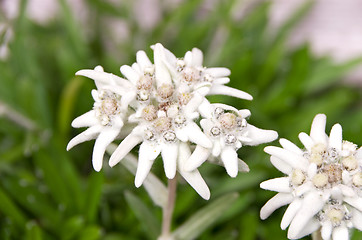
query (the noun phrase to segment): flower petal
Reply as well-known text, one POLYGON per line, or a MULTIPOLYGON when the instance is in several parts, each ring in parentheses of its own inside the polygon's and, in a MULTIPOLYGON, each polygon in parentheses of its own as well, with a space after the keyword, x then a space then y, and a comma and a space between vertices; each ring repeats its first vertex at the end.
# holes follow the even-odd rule
POLYGON ((136 58, 137 62, 140 66, 140 67, 143 71, 148 67, 152 67, 153 64, 152 63, 145 52, 142 50, 141 50, 136 53, 136 58))
POLYGON ((192 65, 192 60, 193 58, 192 53, 191 51, 187 51, 184 56, 184 61, 186 65, 186 66, 191 67, 192 65))
POLYGON ((226 84, 230 82, 230 78, 226 77, 219 77, 221 78, 216 78, 213 80, 213 84, 218 85, 222 85, 226 84))
POLYGON ((265 204, 261 209, 260 214, 260 218, 263 220, 269 217, 271 213, 282 206, 286 205, 292 202, 293 200, 293 198, 292 194, 286 193, 278 193, 265 204))
POLYGON ((80 143, 94 139, 95 139, 102 129, 103 128, 99 125, 96 125, 89 128, 83 132, 79 134, 72 139, 70 141, 67 146, 67 151, 68 151, 76 145, 80 144, 80 143))
POLYGON ((333 228, 332 223, 329 221, 324 221, 326 222, 322 223, 321 231, 321 235, 323 240, 329 240, 331 236, 333 228))
POLYGON ((207 68, 205 71, 205 73, 209 74, 214 77, 217 78, 229 76, 231 73, 231 72, 228 68, 220 67, 215 67, 211 68, 207 68))
POLYGON ((346 197, 345 196, 344 201, 353 207, 357 209, 362 212, 362 198, 360 197, 356 197, 352 198, 350 197, 346 197))
POLYGON ((349 235, 347 227, 343 226, 342 226, 335 228, 333 231, 332 236, 334 240, 347 240, 349 239, 349 235))
POLYGON ((76 73, 75 75, 85 76, 94 80, 97 86, 97 88, 101 88, 101 86, 106 84, 107 85, 111 83, 115 84, 116 83, 121 84, 121 86, 128 87, 130 86, 130 83, 124 79, 113 74, 107 73, 99 70, 97 70, 101 68, 98 68, 96 66, 95 70, 88 69, 84 69, 77 72, 76 73))
POLYGON ((284 161, 274 156, 272 156, 271 155, 270 160, 274 167, 275 167, 280 171, 283 173, 288 175, 289 174, 293 171, 292 167, 284 161))
POLYGON ((354 227, 360 231, 362 231, 362 212, 359 211, 355 209, 352 209, 352 217, 351 221, 352 221, 354 227))
POLYGON ((279 141, 282 147, 285 149, 300 155, 303 155, 303 151, 293 143, 290 141, 286 139, 282 138, 280 139, 279 140, 279 141))
POLYGON ((170 85, 171 83, 172 85, 171 76, 163 60, 165 59, 164 47, 160 44, 158 42, 155 46, 154 53, 155 72, 155 76, 157 87, 159 87, 164 84, 170 85))
POLYGON ((140 135, 133 132, 131 132, 120 144, 115 151, 114 151, 109 160, 109 164, 112 168, 114 166, 124 158, 135 146, 141 142, 142 142, 143 139, 140 135))
POLYGON ((137 188, 141 186, 143 182, 146 178, 148 174, 149 173, 154 161, 157 157, 159 154, 161 149, 156 145, 158 144, 153 144, 153 142, 145 141, 140 146, 139 150, 139 154, 137 170, 135 178, 135 185, 137 188))
POLYGON ((342 128, 340 124, 335 124, 332 128, 330 133, 329 142, 329 147, 331 148, 335 148, 338 152, 341 151, 342 147, 342 128))
POLYGON ((316 231, 320 228, 320 222, 317 220, 313 218, 303 227, 297 236, 294 236, 290 235, 290 229, 289 227, 288 234, 288 238, 293 239, 299 239, 312 233, 316 231))
POLYGON ((97 138, 94 145, 92 160, 94 170, 98 172, 101 170, 103 161, 103 157, 106 149, 109 144, 117 137, 119 133, 118 129, 113 129, 115 128, 107 127, 109 128, 104 128, 97 138))
POLYGON ((176 171, 176 167, 178 152, 178 143, 173 143, 171 144, 164 144, 162 147, 161 153, 163 160, 165 173, 167 178, 172 179, 175 177, 176 171))
POLYGON ((203 54, 201 50, 197 48, 193 48, 192 51, 192 65, 195 66, 202 66, 203 62, 203 54))
POLYGON ((253 98, 251 95, 243 91, 237 89, 222 85, 213 85, 210 89, 207 95, 221 95, 230 96, 242 99, 248 100, 252 100, 253 98))
POLYGON ((310 133, 310 137, 312 138, 315 143, 322 143, 326 145, 327 143, 327 137, 325 132, 326 122, 326 115, 322 114, 317 114, 314 118, 312 124, 310 133))
POLYGON ((124 66, 121 66, 120 70, 123 75, 130 81, 135 85, 136 85, 138 80, 139 80, 140 76, 133 68, 127 65, 122 65, 124 66))
POLYGON ((288 207, 285 212, 282 219, 281 224, 281 229, 285 230, 289 225, 293 219, 296 214, 299 210, 302 204, 302 201, 299 199, 295 199, 288 207))
POLYGON ((264 148, 264 150, 265 152, 278 158, 284 161, 289 164, 292 168, 299 169, 306 171, 308 166, 308 161, 303 157, 295 153, 285 149, 273 146, 268 146, 264 148))
POLYGON ((306 149, 310 152, 312 147, 314 144, 314 142, 311 137, 307 134, 303 132, 301 132, 298 136, 300 140, 306 149))
POLYGON ((228 146, 224 148, 221 153, 221 159, 229 176, 234 177, 236 177, 238 173, 238 157, 236 152, 234 148, 229 146, 228 146))
POLYGON ((192 142, 196 144, 206 148, 210 148, 212 147, 212 143, 208 137, 202 132, 198 125, 194 122, 190 122, 184 127, 184 131, 187 132, 188 136, 188 139, 192 142))
POLYGON ((289 177, 279 177, 281 178, 276 178, 265 181, 260 184, 260 188, 267 190, 279 192, 290 193, 291 191, 289 177))
POLYGON ((292 239, 302 237, 302 233, 308 222, 312 220, 315 215, 323 208, 324 204, 324 202, 318 192, 311 192, 304 197, 303 203, 300 209, 292 221, 289 228, 288 233, 288 238, 292 239))
POLYGON ((248 172, 250 171, 249 167, 243 160, 239 159, 238 160, 238 171, 241 172, 248 172))
POLYGON ((210 199, 210 192, 208 187, 198 170, 191 171, 191 172, 184 171, 181 169, 185 169, 185 165, 184 165, 189 158, 190 156, 190 152, 189 148, 186 143, 181 143, 180 148, 179 156, 178 160, 179 172, 184 179, 191 185, 200 196, 206 200, 210 199))
POLYGON ((199 145, 197 145, 194 151, 191 155, 189 159, 187 160, 185 164, 185 168, 182 170, 188 171, 192 171, 198 168, 202 163, 206 161, 209 156, 211 152, 210 149, 205 148, 199 145))
POLYGON ((246 142, 243 144, 253 146, 258 145, 264 143, 270 142, 275 140, 278 136, 277 132, 272 130, 268 130, 260 129, 250 124, 248 124, 246 128, 247 133, 247 137, 251 139, 251 141, 250 142, 246 142))
POLYGON ((98 119, 95 116, 95 112, 96 111, 92 110, 78 117, 73 120, 71 124, 73 128, 88 127, 99 124, 98 123, 98 119))

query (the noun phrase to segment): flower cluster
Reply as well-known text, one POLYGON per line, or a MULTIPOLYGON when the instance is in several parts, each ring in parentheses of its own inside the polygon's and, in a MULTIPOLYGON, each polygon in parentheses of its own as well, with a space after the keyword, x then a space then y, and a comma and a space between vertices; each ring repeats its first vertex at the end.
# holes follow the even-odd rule
POLYGON ((273 198, 269 200, 261 210, 261 218, 265 219, 277 208, 289 204, 281 222, 281 228, 286 229, 289 225, 288 238, 297 239, 309 234, 321 228, 321 235, 324 240, 330 239, 339 240, 349 239, 348 229, 353 227, 362 231, 362 148, 357 149, 356 145, 350 142, 342 140, 342 128, 338 123, 332 127, 329 137, 325 134, 326 116, 319 113, 313 120, 310 135, 301 132, 298 137, 306 149, 302 150, 286 139, 280 139, 281 148, 272 146, 265 147, 265 152, 271 155, 271 163, 279 170, 288 176, 269 180, 260 184, 261 188, 278 192, 273 198))
POLYGON ((120 77, 104 72, 102 67, 98 66, 93 70, 80 70, 76 74, 88 77, 94 80, 97 88, 91 92, 95 102, 92 110, 75 119, 72 123, 72 127, 88 127, 88 129, 71 140, 68 145, 67 150, 82 142, 96 138, 93 153, 93 166, 96 171, 101 171, 105 148, 117 138, 126 135, 109 159, 109 165, 114 166, 119 162, 135 147, 140 144, 139 151, 138 166, 134 183, 137 187, 141 186, 148 174, 156 158, 161 154, 166 176, 170 179, 174 178, 177 171, 203 198, 208 199, 210 195, 209 189, 197 169, 211 154, 215 157, 221 157, 221 161, 230 176, 236 177, 238 170, 248 170, 247 165, 237 158, 237 150, 243 145, 255 145, 277 139, 277 133, 270 130, 261 130, 247 123, 246 119, 251 113, 247 110, 237 110, 230 106, 222 104, 211 104, 205 96, 218 94, 231 96, 243 99, 252 100, 250 94, 224 85, 229 82, 230 69, 225 68, 207 68, 203 66, 203 55, 201 51, 195 48, 187 52, 183 58, 177 58, 160 44, 155 44, 153 48, 154 52, 154 63, 151 62, 144 51, 138 51, 136 57, 137 62, 130 66, 124 65, 120 69, 125 78, 120 77), (198 123, 201 116, 201 129, 198 123))

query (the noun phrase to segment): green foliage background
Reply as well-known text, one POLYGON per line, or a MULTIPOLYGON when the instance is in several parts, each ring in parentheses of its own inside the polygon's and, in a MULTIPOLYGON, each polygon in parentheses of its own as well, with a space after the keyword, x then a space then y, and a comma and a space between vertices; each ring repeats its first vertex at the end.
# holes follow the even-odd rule
MULTIPOLYGON (((121 165, 111 169, 107 166, 99 173, 94 172, 91 165, 92 142, 81 144, 69 152, 65 151, 66 143, 82 130, 71 128, 70 121, 92 107, 91 89, 95 87, 91 80, 73 75, 78 70, 102 65, 106 71, 118 74, 120 65, 134 63, 136 50, 145 49, 152 58, 149 46, 159 41, 179 57, 196 46, 205 52, 205 66, 224 66, 230 68, 232 72, 230 85, 254 95, 254 100, 250 102, 227 97, 212 97, 211 101, 223 102, 239 108, 248 108, 253 112, 249 122, 257 126, 278 131, 280 137, 289 139, 300 145, 297 136, 300 131, 308 131, 312 120, 316 113, 324 113, 328 115, 327 131, 336 122, 342 123, 344 138, 362 146, 362 90, 342 84, 343 76, 362 62, 362 58, 336 65, 328 58, 315 58, 307 44, 292 50, 286 48, 285 43, 292 29, 308 11, 312 4, 304 4, 282 28, 273 32, 267 31, 269 2, 261 2, 248 10, 242 20, 236 21, 231 16, 235 0, 218 1, 216 9, 200 17, 201 0, 187 0, 173 10, 163 9, 163 19, 154 29, 147 31, 140 29, 132 14, 131 1, 123 1, 113 6, 101 0, 86 1, 94 20, 85 26, 76 22, 65 0, 59 0, 62 16, 45 26, 38 25, 28 19, 25 14, 26 1, 22 1, 22 11, 12 23, 16 35, 10 45, 11 54, 7 61, 0 61, 0 99, 2 107, 19 114, 32 122, 26 128, 3 113, 0 123, 0 239, 16 239, 39 240, 43 239, 82 240, 103 239, 107 240, 124 239, 155 239, 159 235, 161 210, 154 205, 143 188, 138 189, 133 186, 134 176, 121 165), (114 17, 126 20, 131 30, 127 39, 115 45, 112 50, 106 49, 107 35, 112 29, 102 24, 105 17, 114 17), (219 44, 214 39, 221 32, 225 40, 219 44)), ((267 221, 259 220, 259 209, 274 194, 260 189, 258 184, 264 180, 283 175, 272 167, 267 154, 263 152, 263 147, 242 147, 238 155, 250 165, 251 173, 242 173, 235 179, 229 178, 221 167, 205 164, 200 169, 210 188, 212 196, 209 202, 202 200, 191 187, 183 183, 179 185, 174 219, 174 229, 181 225, 198 211, 212 211, 206 207, 214 202, 214 206, 227 202, 228 207, 219 218, 209 219, 209 224, 205 231, 191 236, 201 239, 286 239, 286 232, 279 227, 283 211, 278 209, 267 221)), ((158 160, 153 168, 154 173, 165 181, 161 164, 158 160)), ((362 239, 361 232, 354 232, 353 240, 362 239)))

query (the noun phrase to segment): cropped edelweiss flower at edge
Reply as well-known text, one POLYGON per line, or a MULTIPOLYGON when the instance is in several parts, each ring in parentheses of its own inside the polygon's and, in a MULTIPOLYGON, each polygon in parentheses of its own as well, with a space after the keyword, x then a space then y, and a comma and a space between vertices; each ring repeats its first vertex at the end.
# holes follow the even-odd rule
POLYGON ((282 206, 289 204, 281 222, 281 228, 286 229, 289 225, 288 238, 297 239, 307 235, 321 228, 321 233, 324 240, 330 239, 337 240, 349 239, 348 229, 355 228, 362 231, 362 148, 357 149, 357 145, 342 140, 342 128, 338 123, 332 127, 329 138, 325 133, 326 119, 325 114, 317 114, 313 121, 310 134, 300 133, 299 137, 305 148, 304 151, 286 139, 280 139, 281 148, 272 146, 266 147, 265 151, 271 155, 271 164, 288 176, 272 179, 261 183, 261 188, 273 191, 279 192, 264 205, 260 213, 261 219, 266 219, 273 211, 282 206))
POLYGON ((205 148, 199 144, 195 149, 185 166, 185 171, 192 171, 198 167, 212 155, 215 158, 220 156, 220 161, 225 168, 228 174, 232 177, 236 177, 239 170, 249 170, 246 164, 242 160, 238 159, 237 150, 246 145, 252 146, 272 141, 276 139, 278 135, 276 131, 259 129, 252 125, 247 123, 247 119, 250 115, 250 110, 237 110, 236 108, 223 104, 209 104, 209 118, 202 119, 200 123, 205 133, 213 143, 212 148, 205 148), (239 169, 241 165, 244 169, 239 169))
POLYGON ((103 68, 99 66, 92 70, 82 70, 76 73, 78 75, 82 75, 94 79, 98 90, 92 90, 92 96, 95 102, 92 110, 80 116, 73 120, 72 125, 74 128, 88 127, 88 129, 73 138, 67 145, 67 150, 69 150, 80 143, 94 139, 96 139, 93 152, 92 160, 93 166, 96 171, 100 171, 102 167, 103 158, 106 148, 119 134, 124 124, 124 117, 127 110, 127 107, 122 106, 122 96, 126 95, 127 90, 121 85, 127 85, 126 80, 120 78, 112 74, 103 72, 103 68))

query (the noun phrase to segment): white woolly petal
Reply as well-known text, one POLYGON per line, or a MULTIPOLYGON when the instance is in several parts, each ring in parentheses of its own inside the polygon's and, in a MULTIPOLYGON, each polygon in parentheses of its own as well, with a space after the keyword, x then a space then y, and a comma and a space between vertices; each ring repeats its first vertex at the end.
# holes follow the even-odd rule
POLYGON ((335 124, 332 128, 330 133, 329 142, 329 147, 337 149, 337 151, 341 151, 342 145, 342 128, 340 124, 335 124))
POLYGON ((312 124, 310 133, 310 137, 312 138, 315 143, 322 143, 326 145, 327 143, 327 137, 325 132, 326 120, 326 115, 322 114, 317 114, 314 118, 312 124))
POLYGON ((196 144, 206 148, 210 148, 212 147, 212 143, 208 137, 203 133, 197 124, 193 122, 189 122, 184 128, 184 131, 187 132, 188 136, 188 139, 192 142, 196 144))
POLYGON ((290 141, 286 139, 282 138, 280 139, 279 140, 279 141, 282 147, 285 149, 300 155, 303 155, 303 151, 293 143, 290 141))
POLYGON ((323 240, 329 240, 331 236, 333 228, 332 223, 329 221, 324 221, 326 222, 322 223, 321 231, 321 235, 323 240))
POLYGON ((238 160, 238 171, 241 172, 248 172, 250 171, 249 167, 243 160, 239 159, 238 160))
POLYGON ((135 178, 135 185, 136 187, 140 187, 146 178, 149 173, 154 161, 157 157, 159 154, 161 149, 160 148, 157 144, 152 143, 148 141, 144 141, 140 146, 139 150, 139 154, 137 170, 135 178))
POLYGON ((179 157, 178 160, 179 172, 184 179, 191 185, 200 196, 206 200, 210 199, 210 192, 208 187, 198 170, 191 171, 191 172, 181 170, 185 168, 185 164, 187 160, 190 156, 190 150, 187 144, 181 142, 180 147, 179 157))
POLYGON ((284 161, 274 156, 271 156, 270 159, 271 162, 275 168, 276 168, 283 173, 289 175, 293 170, 291 166, 284 161))
POLYGON ((228 68, 220 67, 215 67, 213 68, 207 68, 205 71, 205 73, 209 74, 214 77, 216 77, 216 78, 229 76, 231 73, 231 72, 228 68))
POLYGON ((162 147, 161 155, 163 160, 165 173, 167 178, 172 179, 175 177, 176 171, 176 167, 178 152, 178 143, 173 143, 171 144, 164 144, 162 147))
POLYGON ((141 142, 142 142, 143 138, 138 134, 134 133, 135 130, 129 134, 119 145, 116 149, 111 156, 109 161, 109 165, 112 167, 114 166, 124 158, 135 146, 141 142))
POLYGON ((307 182, 303 184, 295 189, 294 193, 296 194, 294 195, 299 197, 309 192, 310 192, 310 190, 314 188, 314 186, 312 182, 307 182))
POLYGON ((71 124, 73 128, 88 127, 99 124, 98 123, 98 119, 95 116, 95 112, 96 111, 92 110, 78 117, 73 120, 71 124))
POLYGON ((101 100, 99 99, 98 95, 98 91, 94 89, 92 91, 91 89, 91 94, 95 102, 96 101, 97 102, 101 100))
POLYGON ((221 159, 229 176, 234 177, 236 177, 238 173, 238 157, 236 152, 234 148, 229 146, 228 146, 224 148, 221 153, 221 159))
POLYGON ((339 184, 339 185, 335 187, 338 188, 340 191, 341 189, 342 194, 347 197, 357 197, 357 194, 352 187, 347 186, 343 184, 339 184))
POLYGON ((136 58, 137 62, 140 66, 143 71, 148 67, 152 67, 153 64, 152 63, 145 52, 141 50, 136 53, 136 58))
POLYGON ((292 194, 286 193, 278 193, 265 204, 261 209, 260 214, 260 218, 263 220, 270 216, 270 214, 280 207, 288 204, 292 202, 293 201, 293 197, 292 194))
POLYGON ((362 147, 361 147, 356 151, 355 156, 357 159, 362 159, 362 147))
POLYGON ((248 100, 252 100, 253 98, 251 95, 243 91, 237 89, 222 85, 213 85, 210 89, 207 95, 223 95, 230 96, 242 99, 248 100))
POLYGON ((346 197, 345 196, 344 201, 349 204, 353 207, 357 209, 362 212, 362 199, 360 196, 359 198, 355 197, 355 198, 346 197))
POLYGON ((218 109, 218 107, 223 109, 226 110, 232 111, 236 113, 238 113, 238 109, 237 109, 234 107, 226 104, 218 103, 214 103, 210 105, 214 106, 213 107, 213 112, 217 107, 218 109))
POLYGON ((347 240, 349 239, 349 235, 347 227, 343 226, 339 226, 341 227, 334 228, 332 235, 333 239, 334 240, 347 240))
POLYGON ((352 209, 352 217, 351 221, 352 221, 354 227, 360 231, 362 231, 362 212, 359 211, 355 209, 352 209))
POLYGON ((141 68, 139 64, 137 63, 133 63, 131 67, 133 67, 131 68, 135 70, 135 72, 139 75, 137 76, 142 76, 144 73, 141 68))
POLYGON ((94 126, 89 128, 83 132, 79 134, 72 139, 70 141, 67 146, 67 151, 68 151, 76 145, 77 145, 83 142, 91 140, 96 138, 101 130, 102 130, 102 126, 98 125, 96 125, 94 126))
POLYGON ((86 69, 85 69, 77 72, 76 71, 76 75, 79 75, 84 76, 90 78, 94 80, 97 86, 97 88, 99 88, 104 85, 106 85, 112 83, 114 84, 115 83, 121 84, 121 86, 128 87, 130 86, 129 82, 128 82, 124 79, 112 74, 101 71, 86 69))
POLYGON ((126 111, 128 107, 128 106, 136 97, 137 93, 134 91, 130 91, 126 94, 122 95, 121 101, 121 105, 126 111))
POLYGON ((312 147, 314 144, 314 143, 311 137, 305 133, 303 132, 301 132, 298 136, 300 140, 307 150, 310 152, 312 147))
POLYGON ((250 110, 246 109, 242 109, 238 111, 240 115, 244 118, 246 118, 250 116, 251 114, 250 110))
POLYGON ((203 54, 201 50, 197 48, 193 48, 192 51, 192 65, 195 66, 202 66, 203 62, 203 54))
POLYGON ((281 178, 276 178, 265 181, 260 184, 260 186, 262 189, 279 192, 290 193, 291 191, 289 184, 290 183, 289 178, 290 177, 279 177, 281 178))
POLYGON ((209 101, 208 101, 205 97, 200 105, 199 104, 198 110, 202 117, 207 118, 207 119, 212 117, 212 106, 209 101))
POLYGON ((302 232, 309 221, 311 221, 316 214, 323 208, 324 204, 324 202, 318 192, 311 192, 304 197, 303 203, 300 209, 292 221, 289 228, 288 234, 288 238, 294 239, 295 238, 302 237, 302 232))
POLYGON ((171 76, 163 60, 165 59, 165 55, 164 48, 161 44, 157 43, 155 46, 154 53, 155 73, 155 77, 157 85, 157 87, 158 87, 164 84, 168 84, 166 85, 172 84, 171 77, 171 76))
POLYGON ((186 105, 183 109, 184 110, 184 114, 188 117, 189 117, 189 115, 196 111, 200 105, 204 100, 204 97, 199 94, 195 93, 194 92, 194 96, 191 99, 186 105))
POLYGON ((192 61, 193 57, 191 51, 187 51, 185 54, 184 59, 184 63, 185 61, 186 66, 191 67, 192 65, 192 61))
POLYGON ((121 66, 120 70, 123 75, 130 81, 135 85, 136 85, 138 80, 139 80, 140 76, 133 68, 127 65, 122 65, 124 66, 121 66))
POLYGON ((294 168, 297 169, 301 169, 305 171, 307 170, 308 165, 308 161, 303 157, 295 153, 285 149, 273 146, 268 146, 264 148, 264 151, 269 154, 275 156, 280 159, 284 161, 294 168))
POLYGON ((217 78, 213 80, 213 84, 219 85, 223 85, 228 83, 230 82, 230 78, 226 77, 219 77, 221 78, 217 78))
POLYGON ((94 145, 92 160, 94 170, 98 172, 99 171, 101 170, 103 162, 103 157, 106 149, 109 144, 116 138, 119 133, 120 132, 116 129, 109 127, 105 128, 104 128, 97 138, 94 145))
POLYGON ((289 225, 293 219, 296 214, 299 210, 302 204, 302 202, 300 199, 296 199, 289 205, 284 214, 281 223, 281 229, 285 230, 289 225))
POLYGON ((318 168, 316 164, 315 163, 311 163, 308 167, 307 174, 307 176, 311 179, 315 176, 318 170, 318 168))
POLYGON ((246 142, 243 144, 253 146, 258 145, 264 143, 270 142, 275 140, 278 136, 277 132, 272 130, 268 130, 260 129, 252 125, 248 124, 246 128, 247 133, 247 137, 251 139, 251 141, 250 142, 246 142))
POLYGON ((299 239, 312 233, 316 231, 320 228, 320 222, 317 220, 313 218, 304 226, 304 227, 299 233, 298 235, 294 236, 290 234, 290 227, 288 233, 288 238, 293 239, 299 239))
POLYGON ((206 161, 209 156, 211 152, 210 149, 205 148, 199 145, 197 145, 194 151, 191 155, 190 158, 186 161, 185 166, 183 170, 188 171, 192 171, 199 167, 202 163, 206 161))
POLYGON ((185 132, 185 127, 183 127, 179 129, 175 129, 175 133, 177 138, 181 141, 183 142, 187 142, 188 140, 188 134, 186 130, 185 132))
POLYGON ((221 149, 220 141, 215 141, 213 145, 212 151, 212 155, 215 157, 218 157, 221 153, 222 147, 221 149))

